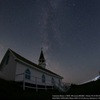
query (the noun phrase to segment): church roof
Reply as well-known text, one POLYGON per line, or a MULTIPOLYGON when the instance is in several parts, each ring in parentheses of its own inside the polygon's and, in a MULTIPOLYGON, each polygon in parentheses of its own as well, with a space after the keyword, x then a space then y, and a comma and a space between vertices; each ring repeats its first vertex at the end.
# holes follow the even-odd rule
POLYGON ((17 53, 10 49, 8 49, 8 53, 10 50, 10 53, 11 51, 14 56, 15 56, 15 60, 22 62, 24 62, 30 65, 42 70, 54 75, 59 76, 57 77, 63 78, 63 77, 47 69, 43 68, 40 66, 28 60, 17 53))

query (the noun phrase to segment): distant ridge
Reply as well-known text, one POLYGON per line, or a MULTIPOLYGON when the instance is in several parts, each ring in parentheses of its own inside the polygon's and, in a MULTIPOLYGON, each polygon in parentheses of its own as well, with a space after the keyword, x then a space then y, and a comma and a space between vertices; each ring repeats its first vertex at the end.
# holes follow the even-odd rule
POLYGON ((100 75, 98 76, 97 76, 94 78, 88 81, 84 82, 78 85, 80 85, 85 84, 90 82, 100 80, 100 75))

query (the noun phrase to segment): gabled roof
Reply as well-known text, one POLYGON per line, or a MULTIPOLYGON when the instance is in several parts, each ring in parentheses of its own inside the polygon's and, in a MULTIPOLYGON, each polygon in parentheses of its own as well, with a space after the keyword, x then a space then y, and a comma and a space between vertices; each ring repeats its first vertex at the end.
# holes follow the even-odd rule
POLYGON ((63 78, 63 77, 47 69, 43 68, 40 66, 28 60, 15 52, 13 50, 9 49, 8 49, 7 53, 8 52, 10 51, 13 55, 15 58, 15 60, 20 61, 23 63, 24 62, 30 65, 42 70, 54 75, 59 76, 57 77, 63 78))

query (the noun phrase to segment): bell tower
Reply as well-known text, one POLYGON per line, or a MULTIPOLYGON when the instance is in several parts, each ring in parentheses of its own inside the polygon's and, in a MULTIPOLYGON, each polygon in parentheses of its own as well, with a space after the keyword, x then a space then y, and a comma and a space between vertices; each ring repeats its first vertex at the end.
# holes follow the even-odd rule
POLYGON ((43 67, 44 69, 46 66, 46 60, 45 60, 42 48, 41 47, 41 51, 40 56, 38 62, 39 60, 39 66, 43 67))

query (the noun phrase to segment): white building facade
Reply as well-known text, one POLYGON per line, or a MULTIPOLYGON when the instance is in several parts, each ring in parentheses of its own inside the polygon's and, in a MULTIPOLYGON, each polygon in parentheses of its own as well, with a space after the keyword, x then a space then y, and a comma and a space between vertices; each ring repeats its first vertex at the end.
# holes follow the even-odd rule
POLYGON ((24 82, 23 86, 24 85, 25 87, 25 83, 27 83, 35 85, 35 88, 39 87, 37 86, 42 86, 43 88, 43 86, 47 88, 49 87, 53 87, 55 85, 59 87, 62 85, 62 81, 63 77, 47 69, 46 68, 46 61, 44 57, 43 51, 41 49, 41 53, 39 59, 39 64, 36 64, 28 60, 15 52, 10 49, 8 49, 4 57, 1 62, 0 66, 0 70, 2 74, 3 74, 5 79, 8 80, 19 82, 24 82))

